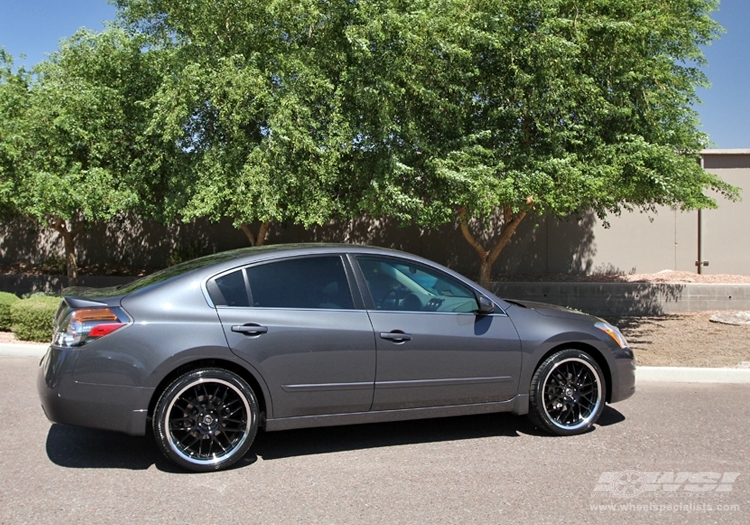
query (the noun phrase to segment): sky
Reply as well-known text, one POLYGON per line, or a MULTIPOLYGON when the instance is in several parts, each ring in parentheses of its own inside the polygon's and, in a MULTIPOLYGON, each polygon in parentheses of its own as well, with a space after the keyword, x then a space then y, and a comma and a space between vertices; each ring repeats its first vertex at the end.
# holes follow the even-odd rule
MULTIPOLYGON (((750 41, 750 0, 722 0, 719 11, 714 13, 714 18, 727 30, 723 36, 704 49, 709 65, 704 70, 712 84, 709 90, 700 89, 698 94, 704 103, 695 107, 701 116, 702 130, 709 134, 713 147, 732 149, 737 148, 750 149, 750 41)), ((116 9, 104 0, 0 0, 0 45, 16 59, 16 64, 33 65, 41 61, 57 49, 60 39, 71 36, 80 26, 99 31, 104 27, 103 22, 114 20, 116 9), (18 58, 21 53, 26 55, 25 59, 18 58)))

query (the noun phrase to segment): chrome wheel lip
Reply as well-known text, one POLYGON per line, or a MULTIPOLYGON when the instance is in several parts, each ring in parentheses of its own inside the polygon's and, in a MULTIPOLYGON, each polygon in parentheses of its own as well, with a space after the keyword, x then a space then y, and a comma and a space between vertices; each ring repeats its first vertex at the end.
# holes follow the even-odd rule
MULTIPOLYGON (((598 415, 599 409, 603 401, 603 397, 601 377, 600 373, 595 369, 593 365, 586 360, 579 357, 570 357, 560 361, 553 366, 545 376, 542 385, 542 406, 549 422, 558 428, 568 431, 580 430, 589 426, 598 415), (550 409, 548 405, 547 392, 550 378, 561 366, 571 362, 585 366, 594 381, 596 390, 596 399, 587 415, 571 425, 565 424, 559 421, 550 413, 550 409)), ((575 402, 580 408, 580 402, 577 398, 575 402)))
POLYGON ((240 449, 247 439, 253 424, 253 417, 248 399, 238 386, 226 380, 217 378, 204 378, 206 377, 192 381, 177 392, 170 401, 165 411, 164 429, 170 449, 185 461, 197 465, 207 466, 216 464, 225 460, 230 457, 240 449), (170 426, 170 415, 175 405, 182 397, 184 393, 200 384, 220 384, 227 387, 233 391, 242 402, 245 411, 246 417, 245 427, 242 431, 242 437, 229 449, 223 453, 215 453, 207 458, 198 458, 186 453, 185 450, 177 445, 177 439, 172 433, 170 426))

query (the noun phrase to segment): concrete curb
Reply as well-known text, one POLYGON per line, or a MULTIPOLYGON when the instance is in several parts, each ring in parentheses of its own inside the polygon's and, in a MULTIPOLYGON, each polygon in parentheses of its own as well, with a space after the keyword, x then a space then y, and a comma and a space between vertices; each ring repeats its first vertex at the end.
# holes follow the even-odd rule
POLYGON ((49 345, 45 344, 29 344, 7 343, 0 343, 0 356, 21 357, 36 357, 41 358, 45 353, 49 345))
POLYGON ((694 383, 719 383, 750 384, 750 369, 718 368, 661 367, 638 367, 636 370, 636 382, 671 382, 694 383))
MULTIPOLYGON (((664 367, 638 367, 636 371, 636 382, 671 382, 694 383, 717 383, 750 384, 750 369, 712 368, 664 367)), ((19 357, 32 357, 41 358, 49 346, 45 344, 31 344, 1 343, 0 348, 0 356, 19 357)))

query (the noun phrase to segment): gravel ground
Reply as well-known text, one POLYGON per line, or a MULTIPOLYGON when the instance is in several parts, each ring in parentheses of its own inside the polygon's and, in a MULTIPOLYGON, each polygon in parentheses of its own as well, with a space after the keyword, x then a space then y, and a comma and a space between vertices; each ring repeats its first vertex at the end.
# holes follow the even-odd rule
POLYGON ((731 325, 711 322, 709 317, 720 312, 714 311, 676 314, 652 317, 626 317, 610 320, 618 325, 636 354, 637 364, 641 366, 668 366, 750 368, 750 325, 731 325))
POLYGON ((38 342, 32 342, 17 340, 12 332, 6 332, 0 331, 0 344, 5 343, 9 343, 32 344, 41 344, 38 342))

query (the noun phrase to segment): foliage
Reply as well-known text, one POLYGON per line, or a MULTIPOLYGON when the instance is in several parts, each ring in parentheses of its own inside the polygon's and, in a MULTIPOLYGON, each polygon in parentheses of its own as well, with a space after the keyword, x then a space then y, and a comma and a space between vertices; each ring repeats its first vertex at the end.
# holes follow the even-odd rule
POLYGON ((353 143, 336 78, 342 74, 345 19, 339 17, 336 4, 291 0, 272 2, 197 1, 188 7, 180 0, 152 1, 116 1, 133 27, 151 37, 151 45, 173 50, 172 69, 155 99, 157 118, 153 126, 188 153, 190 164, 178 192, 173 193, 170 207, 185 221, 199 216, 217 220, 226 216, 245 231, 252 243, 262 243, 270 222, 292 222, 306 226, 323 223, 344 212, 336 195, 341 191, 346 153, 353 143), (247 226, 257 221, 263 224, 257 237, 247 226))
POLYGON ((155 193, 164 184, 165 174, 179 159, 176 147, 149 133, 150 111, 145 102, 152 96, 161 80, 161 54, 144 49, 142 40, 130 37, 123 30, 111 28, 98 34, 83 30, 61 43, 59 51, 35 67, 33 76, 18 74, 14 77, 14 85, 25 83, 25 89, 17 90, 22 101, 13 105, 14 115, 5 126, 13 126, 14 134, 2 139, 6 152, 12 145, 14 170, 9 189, 1 197, 18 213, 56 229, 64 239, 69 278, 76 278, 75 238, 87 223, 109 219, 125 209, 152 213, 159 208, 155 193))
POLYGON ((463 236, 480 257, 480 283, 488 284, 492 265, 526 215, 567 215, 592 211, 602 219, 629 209, 654 213, 659 205, 687 210, 717 206, 706 190, 737 199, 739 191, 701 169, 696 158, 708 139, 698 129, 696 86, 706 86, 701 47, 717 37, 721 29, 710 17, 717 0, 479 0, 363 0, 324 2, 301 0, 115 0, 124 29, 111 28, 99 35, 83 31, 62 44, 60 51, 33 72, 13 72, 7 55, 0 56, 3 122, 0 126, 0 203, 55 227, 65 239, 69 265, 75 265, 73 242, 81 224, 107 219, 123 209, 185 220, 231 218, 253 244, 262 244, 270 223, 320 224, 338 218, 387 216, 429 227, 458 220, 463 236), (483 240, 476 227, 501 216, 499 233, 483 240))
POLYGON ((481 256, 480 281, 487 286, 491 266, 526 214, 562 216, 592 210, 601 218, 627 210, 656 211, 656 206, 669 206, 685 210, 717 206, 705 192, 708 188, 734 200, 738 191, 698 166, 698 152, 707 145, 707 137, 698 130, 695 87, 708 85, 698 66, 704 62, 700 46, 715 38, 721 28, 708 16, 716 4, 713 0, 677 0, 665 3, 624 0, 491 0, 479 3, 444 1, 430 4, 427 17, 414 2, 395 16, 410 30, 400 54, 409 60, 392 59, 392 35, 387 34, 371 62, 387 61, 390 67, 377 69, 367 82, 400 88, 385 94, 378 120, 400 124, 387 129, 388 142, 382 155, 391 154, 398 169, 387 173, 372 201, 379 213, 416 219, 421 224, 434 225, 458 218, 463 235, 481 256), (499 234, 486 250, 469 228, 471 219, 487 220, 499 208, 504 223, 499 234))
POLYGON ((124 19, 158 45, 175 50, 179 65, 158 95, 159 129, 191 153, 194 175, 186 201, 179 207, 184 218, 230 216, 238 226, 252 221, 292 221, 306 225, 365 212, 431 227, 458 219, 464 236, 479 253, 485 285, 492 264, 526 214, 562 216, 592 210, 602 218, 626 210, 653 212, 662 205, 688 210, 716 206, 707 189, 735 199, 738 191, 700 168, 696 159, 708 138, 698 130, 695 87, 708 84, 698 66, 704 63, 701 47, 717 36, 721 28, 709 17, 716 0, 484 0, 476 3, 463 0, 362 0, 351 2, 246 1, 191 2, 189 7, 177 0, 117 0, 124 19), (505 224, 487 251, 469 227, 499 211, 505 224))
POLYGON ((23 299, 13 303, 11 307, 12 330, 16 338, 20 340, 29 341, 50 342, 52 335, 54 317, 60 304, 60 297, 36 296, 27 299, 23 299))
POLYGON ((0 331, 5 331, 10 330, 11 326, 10 307, 16 302, 20 300, 15 294, 4 292, 0 292, 0 331))
POLYGON ((0 47, 0 217, 11 217, 15 212, 11 199, 13 192, 13 182, 17 175, 16 171, 18 160, 22 151, 19 129, 20 119, 26 105, 30 76, 24 68, 14 70, 12 57, 0 47))
POLYGON ((194 241, 185 246, 180 246, 171 250, 166 264, 171 267, 172 266, 214 253, 206 241, 194 241))

